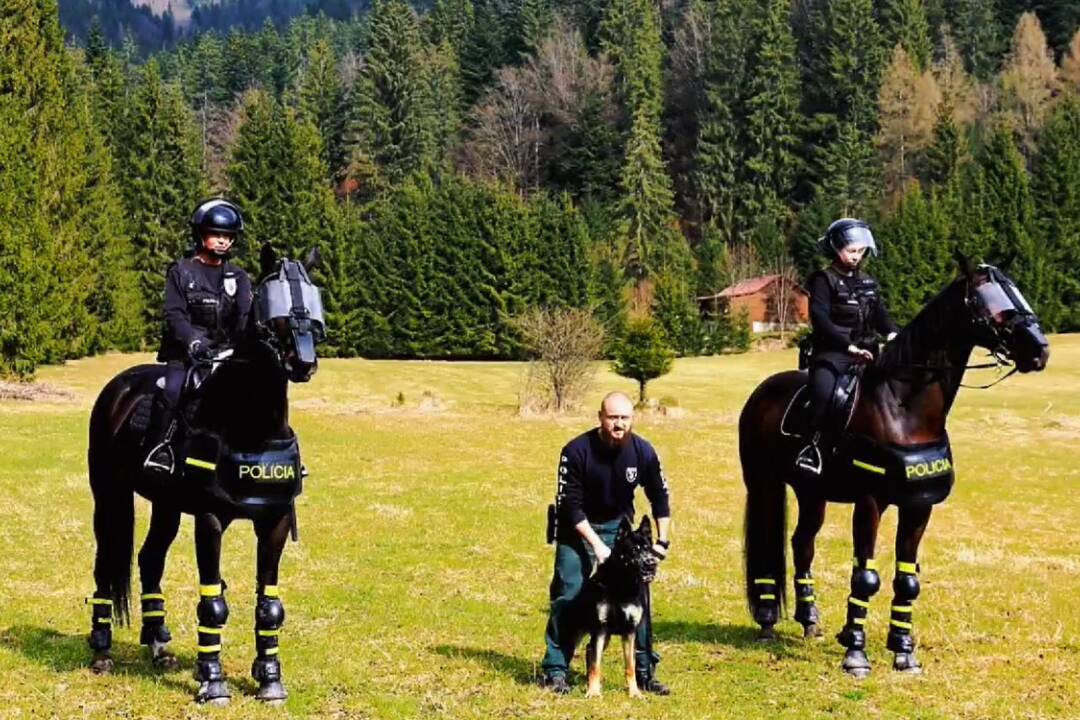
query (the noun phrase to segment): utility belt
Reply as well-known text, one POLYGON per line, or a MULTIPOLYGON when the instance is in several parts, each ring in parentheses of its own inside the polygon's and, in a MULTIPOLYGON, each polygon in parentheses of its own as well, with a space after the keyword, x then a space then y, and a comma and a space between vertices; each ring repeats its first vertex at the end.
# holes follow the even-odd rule
POLYGON ((288 507, 302 491, 304 470, 295 433, 287 438, 267 441, 257 452, 235 451, 217 434, 197 431, 188 441, 184 461, 184 476, 201 483, 208 493, 248 514, 264 509, 288 507))

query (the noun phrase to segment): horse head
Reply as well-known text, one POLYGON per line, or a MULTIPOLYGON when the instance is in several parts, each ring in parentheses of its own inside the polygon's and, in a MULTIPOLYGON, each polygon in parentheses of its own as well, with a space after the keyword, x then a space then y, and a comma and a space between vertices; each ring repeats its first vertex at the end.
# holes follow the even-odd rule
POLYGON ((998 267, 987 264, 976 264, 958 251, 956 257, 966 286, 965 303, 971 318, 975 344, 987 349, 999 357, 1012 361, 1018 371, 1024 373, 1043 370, 1047 365, 1049 354, 1048 340, 1041 330, 1038 317, 1013 280, 998 267))
POLYGON ((263 246, 260 256, 260 281, 255 291, 253 320, 259 340, 271 348, 282 368, 293 382, 305 382, 310 380, 317 368, 316 344, 325 338, 325 318, 319 289, 310 279, 308 272, 319 263, 318 250, 312 250, 303 263, 285 258, 279 259, 268 242, 263 246))

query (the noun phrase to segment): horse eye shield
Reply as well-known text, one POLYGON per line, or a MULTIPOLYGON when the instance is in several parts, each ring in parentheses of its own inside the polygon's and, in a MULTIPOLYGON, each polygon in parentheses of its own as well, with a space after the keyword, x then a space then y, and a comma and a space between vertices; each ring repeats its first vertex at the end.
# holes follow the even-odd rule
POLYGON ((260 286, 257 302, 257 322, 268 327, 287 327, 292 336, 296 362, 305 365, 313 365, 317 359, 315 345, 325 337, 325 319, 319 288, 312 283, 301 265, 287 260, 277 274, 265 280, 260 286))

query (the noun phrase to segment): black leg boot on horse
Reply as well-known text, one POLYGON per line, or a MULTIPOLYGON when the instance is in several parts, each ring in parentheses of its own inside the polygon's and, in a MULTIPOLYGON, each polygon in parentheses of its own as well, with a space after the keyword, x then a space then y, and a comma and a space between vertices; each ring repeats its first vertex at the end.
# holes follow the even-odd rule
POLYGON ((195 525, 196 552, 200 580, 199 591, 200 599, 197 607, 198 633, 197 660, 193 676, 200 684, 195 696, 196 702, 221 706, 228 703, 231 694, 226 682, 220 656, 222 650, 224 629, 229 615, 229 609, 224 595, 225 585, 220 576, 221 537, 228 523, 224 523, 214 514, 207 513, 196 516, 195 525))
POLYGON ((278 591, 278 571, 281 555, 292 525, 292 519, 289 514, 258 522, 255 527, 258 538, 258 592, 255 610, 255 637, 256 655, 251 670, 252 676, 259 685, 257 699, 276 705, 284 702, 289 695, 283 685, 280 657, 280 632, 285 620, 285 610, 278 591))
POLYGON ((852 572, 846 624, 837 637, 838 642, 847 649, 842 664, 844 671, 853 677, 864 678, 870 674, 871 665, 865 651, 866 645, 866 625, 871 599, 880 589, 880 580, 874 558, 857 558, 852 572))

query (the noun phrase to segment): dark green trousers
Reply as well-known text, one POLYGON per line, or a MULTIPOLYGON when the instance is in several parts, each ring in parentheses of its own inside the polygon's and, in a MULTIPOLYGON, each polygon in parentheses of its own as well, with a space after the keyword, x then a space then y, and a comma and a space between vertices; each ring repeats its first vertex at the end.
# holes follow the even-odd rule
MULTIPOLYGON (((556 546, 554 572, 550 587, 551 610, 545 633, 546 652, 542 661, 542 670, 546 678, 566 674, 575 652, 573 640, 563 629, 562 617, 566 609, 580 592, 585 581, 596 563, 591 547, 582 539, 578 538, 572 543, 557 542, 556 546)), ((660 657, 653 651, 650 655, 651 616, 646 612, 637 628, 635 640, 636 657, 635 664, 638 676, 652 677, 654 668, 660 657)), ((609 548, 613 545, 620 519, 601 524, 591 524, 592 528, 609 548)))

